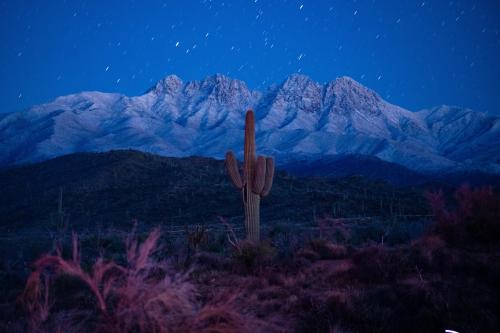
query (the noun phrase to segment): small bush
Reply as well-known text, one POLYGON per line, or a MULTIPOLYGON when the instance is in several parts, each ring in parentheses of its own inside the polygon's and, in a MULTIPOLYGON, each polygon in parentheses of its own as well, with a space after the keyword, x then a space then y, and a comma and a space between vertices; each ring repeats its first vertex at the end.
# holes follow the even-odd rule
POLYGON ((351 231, 344 219, 328 217, 326 217, 317 220, 319 231, 319 238, 334 239, 338 241, 347 241, 351 239, 351 231))
POLYGON ((234 253, 234 257, 237 263, 240 263, 246 271, 252 272, 259 271, 263 268, 263 266, 270 263, 276 254, 276 250, 269 242, 263 241, 258 243, 254 243, 247 241, 239 241, 238 246, 234 253))
MULTIPOLYGON (((193 285, 187 281, 188 276, 175 274, 165 261, 153 260, 158 250, 159 230, 156 229, 140 244, 133 235, 129 236, 126 243, 127 265, 119 265, 113 262, 106 262, 101 258, 97 259, 89 271, 82 269, 78 240, 75 234, 73 238, 72 259, 64 259, 60 250, 54 255, 45 255, 35 262, 33 273, 29 277, 21 301, 27 311, 29 320, 29 330, 35 332, 215 332, 246 332, 252 320, 235 312, 235 306, 207 304, 203 306, 198 305, 196 299, 197 293, 193 285)), ((213 258, 211 266, 219 267, 222 263, 213 258)), ((261 258, 266 252, 260 249, 254 257, 261 258)), ((197 259, 207 262, 207 257, 200 254, 197 259)), ((247 252, 251 247, 244 246, 247 252)))
POLYGON ((158 262, 151 259, 157 248, 157 244, 160 234, 156 228, 141 245, 131 236, 127 241, 127 265, 123 266, 99 259, 94 264, 90 272, 86 272, 82 267, 77 236, 73 237, 72 259, 64 259, 60 251, 55 255, 45 255, 35 262, 35 269, 28 279, 22 299, 30 316, 30 329, 37 332, 50 331, 57 329, 73 332, 87 331, 106 332, 174 332, 186 317, 193 313, 194 287, 183 278, 171 274, 165 262, 158 262), (53 296, 61 293, 61 277, 70 277, 80 283, 80 292, 73 295, 86 294, 87 302, 70 302, 67 308, 55 308, 53 296), (54 289, 60 289, 59 293, 54 293, 54 289), (84 325, 81 320, 87 320, 84 325))
POLYGON ((199 333, 208 332, 213 333, 252 332, 252 328, 248 326, 249 321, 246 318, 232 310, 228 303, 220 306, 208 306, 203 308, 191 322, 186 325, 185 332, 199 333))
POLYGON ((316 252, 321 259, 337 259, 344 258, 347 254, 347 250, 345 246, 332 243, 332 242, 322 239, 312 239, 309 245, 314 252, 316 252))
POLYGON ((416 251, 419 258, 415 260, 422 259, 418 261, 425 263, 423 264, 429 265, 433 264, 436 260, 436 256, 440 250, 441 252, 445 246, 445 242, 437 235, 427 235, 412 242, 412 249, 416 251))
POLYGON ((426 195, 436 220, 435 232, 443 236, 444 239, 451 244, 457 245, 465 243, 469 240, 473 240, 480 243, 491 244, 500 242, 500 201, 500 197, 494 193, 491 187, 485 187, 472 189, 467 186, 463 186, 454 192, 455 205, 454 209, 447 208, 446 202, 442 191, 432 192, 427 192, 426 195))
POLYGON ((362 249, 355 253, 352 258, 354 265, 352 272, 352 277, 355 279, 368 284, 377 283, 390 283, 395 281, 397 277, 405 273, 409 268, 406 256, 404 256, 398 251, 390 249, 380 245, 373 245, 362 249))
MULTIPOLYGON (((315 251, 313 249, 307 248, 301 248, 303 249, 299 249, 296 253, 296 259, 301 259, 303 258, 309 261, 313 262, 320 259, 320 255, 315 251)), ((304 265, 306 264, 304 263, 303 263, 304 265)))

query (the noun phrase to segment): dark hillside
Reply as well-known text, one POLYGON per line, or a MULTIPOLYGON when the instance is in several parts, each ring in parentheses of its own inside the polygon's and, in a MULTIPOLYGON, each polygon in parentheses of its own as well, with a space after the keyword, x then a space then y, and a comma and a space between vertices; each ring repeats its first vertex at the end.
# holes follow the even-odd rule
MULTIPOLYGON (((43 225, 49 227, 63 220, 74 227, 91 226, 96 224, 117 225, 136 219, 147 224, 173 224, 213 222, 220 215, 238 219, 242 214, 241 197, 228 181, 222 161, 202 157, 170 158, 134 151, 123 150, 104 153, 78 153, 31 165, 0 171, 2 227, 20 228, 43 225)), ((386 183, 353 176, 334 180, 325 180, 317 178, 301 178, 292 176, 280 170, 276 176, 272 192, 263 202, 262 213, 264 221, 308 221, 326 214, 339 217, 408 215, 427 214, 427 207, 419 189, 398 188, 386 183)))

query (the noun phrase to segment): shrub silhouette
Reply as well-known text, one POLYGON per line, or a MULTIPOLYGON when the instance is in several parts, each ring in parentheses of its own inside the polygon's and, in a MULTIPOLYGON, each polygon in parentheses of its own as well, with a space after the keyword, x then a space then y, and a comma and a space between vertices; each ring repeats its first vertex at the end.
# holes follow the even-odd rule
POLYGON ((446 202, 442 191, 432 192, 427 192, 426 196, 429 202, 436 220, 436 224, 435 231, 443 236, 445 240, 453 244, 469 240, 473 240, 483 243, 496 243, 500 242, 500 197, 494 193, 491 187, 484 187, 473 189, 464 185, 455 191, 454 196, 456 203, 455 207, 451 209, 447 208, 446 202))
MULTIPOLYGON (((126 255, 123 263, 111 262, 99 258, 91 266, 82 261, 77 236, 73 235, 72 258, 65 259, 60 250, 54 255, 45 255, 37 261, 26 286, 22 300, 29 314, 31 330, 37 332, 287 332, 421 332, 442 331, 447 328, 465 332, 495 331, 498 326, 498 245, 498 198, 490 188, 473 189, 464 186, 455 192, 453 203, 447 203, 442 192, 427 193, 436 221, 433 230, 407 244, 392 245, 388 242, 370 242, 354 247, 348 240, 357 233, 345 220, 325 219, 319 222, 320 237, 311 239, 302 234, 300 247, 290 249, 290 261, 276 254, 275 243, 240 241, 229 223, 222 218, 221 222, 227 229, 227 242, 234 250, 230 252, 210 253, 196 245, 205 243, 205 230, 200 227, 188 228, 187 241, 196 253, 184 274, 175 273, 166 259, 160 260, 159 244, 160 232, 156 228, 141 243, 133 233, 126 239, 126 255), (347 243, 340 245, 332 241, 338 236, 347 243)), ((291 233, 300 230, 290 226, 291 233)))
POLYGON ((29 314, 29 330, 35 332, 179 332, 189 331, 196 332, 224 332, 245 331, 241 327, 250 327, 243 316, 234 311, 234 307, 226 303, 220 304, 206 304, 203 308, 197 304, 195 287, 188 281, 186 275, 174 274, 167 262, 154 260, 154 256, 158 249, 159 229, 154 229, 143 242, 139 243, 133 233, 126 239, 126 265, 103 261, 102 257, 96 260, 89 272, 82 269, 78 238, 73 234, 72 259, 64 259, 60 250, 54 255, 46 255, 37 260, 34 265, 34 270, 29 277, 21 300, 29 314), (64 291, 66 297, 75 298, 67 302, 60 302, 64 295, 56 293, 62 277, 69 277, 79 282, 73 289, 64 291), (81 293, 88 293, 85 304, 81 304, 81 293), (57 306, 57 302, 64 303, 65 307, 57 306))

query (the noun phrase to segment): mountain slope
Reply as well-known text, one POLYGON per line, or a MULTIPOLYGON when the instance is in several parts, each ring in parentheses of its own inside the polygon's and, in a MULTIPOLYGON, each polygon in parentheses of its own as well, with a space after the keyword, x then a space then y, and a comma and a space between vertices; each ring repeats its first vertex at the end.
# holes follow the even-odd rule
POLYGON ((302 177, 317 177, 335 179, 355 175, 362 176, 374 180, 381 180, 389 182, 393 184, 405 186, 423 184, 431 180, 430 178, 399 165, 381 160, 375 157, 360 155, 338 155, 321 159, 311 160, 291 161, 281 167, 291 174, 302 177))
MULTIPOLYGON (((159 223, 176 225, 206 223, 218 223, 218 215, 234 218, 243 225, 243 210, 240 193, 231 184, 226 174, 223 161, 201 157, 173 158, 127 150, 102 153, 76 153, 29 165, 0 170, 0 186, 2 190, 0 204, 1 228, 42 228, 55 229, 62 216, 73 227, 92 227, 98 225, 130 225, 133 219, 154 225, 159 223), (62 213, 57 213, 60 200, 62 213)), ((418 189, 397 188, 387 183, 377 182, 357 177, 338 179, 314 179, 293 177, 277 169, 271 194, 263 200, 261 215, 264 223, 276 221, 310 222, 313 215, 332 214, 332 205, 337 206, 337 213, 341 212, 343 217, 358 216, 363 213, 369 216, 390 215, 389 206, 398 202, 405 214, 422 214, 427 212, 428 208, 424 198, 418 189), (360 211, 359 203, 363 199, 365 211, 360 211)))
POLYGON ((280 167, 295 176, 302 177, 316 177, 326 179, 337 179, 349 176, 361 176, 373 180, 381 180, 399 186, 421 186, 432 185, 438 187, 454 187, 466 184, 473 186, 480 186, 487 185, 498 186, 500 183, 500 174, 490 174, 477 171, 449 172, 444 172, 433 174, 426 174, 417 172, 400 165, 382 160, 374 156, 358 155, 336 155, 310 160, 291 160, 280 167))
POLYGON ((143 95, 132 97, 112 93, 86 92, 61 97, 50 103, 36 106, 24 111, 0 116, 0 165, 4 166, 42 160, 74 152, 131 148, 163 155, 180 157, 195 155, 222 158, 226 150, 232 149, 239 153, 243 141, 244 111, 249 108, 255 109, 257 120, 257 141, 259 152, 276 156, 279 164, 300 158, 313 160, 334 155, 364 155, 371 156, 421 172, 432 172, 477 170, 496 173, 500 172, 500 119, 466 109, 444 107, 412 112, 386 102, 376 93, 350 78, 342 77, 322 86, 303 75, 292 75, 285 81, 262 92, 250 90, 244 82, 217 74, 200 81, 184 82, 175 75, 165 77, 143 95))

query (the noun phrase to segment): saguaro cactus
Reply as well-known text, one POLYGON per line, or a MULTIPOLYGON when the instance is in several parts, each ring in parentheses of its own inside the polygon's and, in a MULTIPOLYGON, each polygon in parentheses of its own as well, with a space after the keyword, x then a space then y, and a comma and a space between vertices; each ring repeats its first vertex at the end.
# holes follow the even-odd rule
POLYGON ((274 175, 274 162, 273 158, 260 156, 256 159, 255 134, 255 120, 253 110, 248 110, 246 114, 245 124, 243 176, 241 176, 236 158, 232 151, 227 151, 225 162, 229 177, 235 187, 241 191, 244 205, 245 215, 245 227, 247 240, 257 243, 260 239, 260 199, 268 195, 271 189, 274 175))

